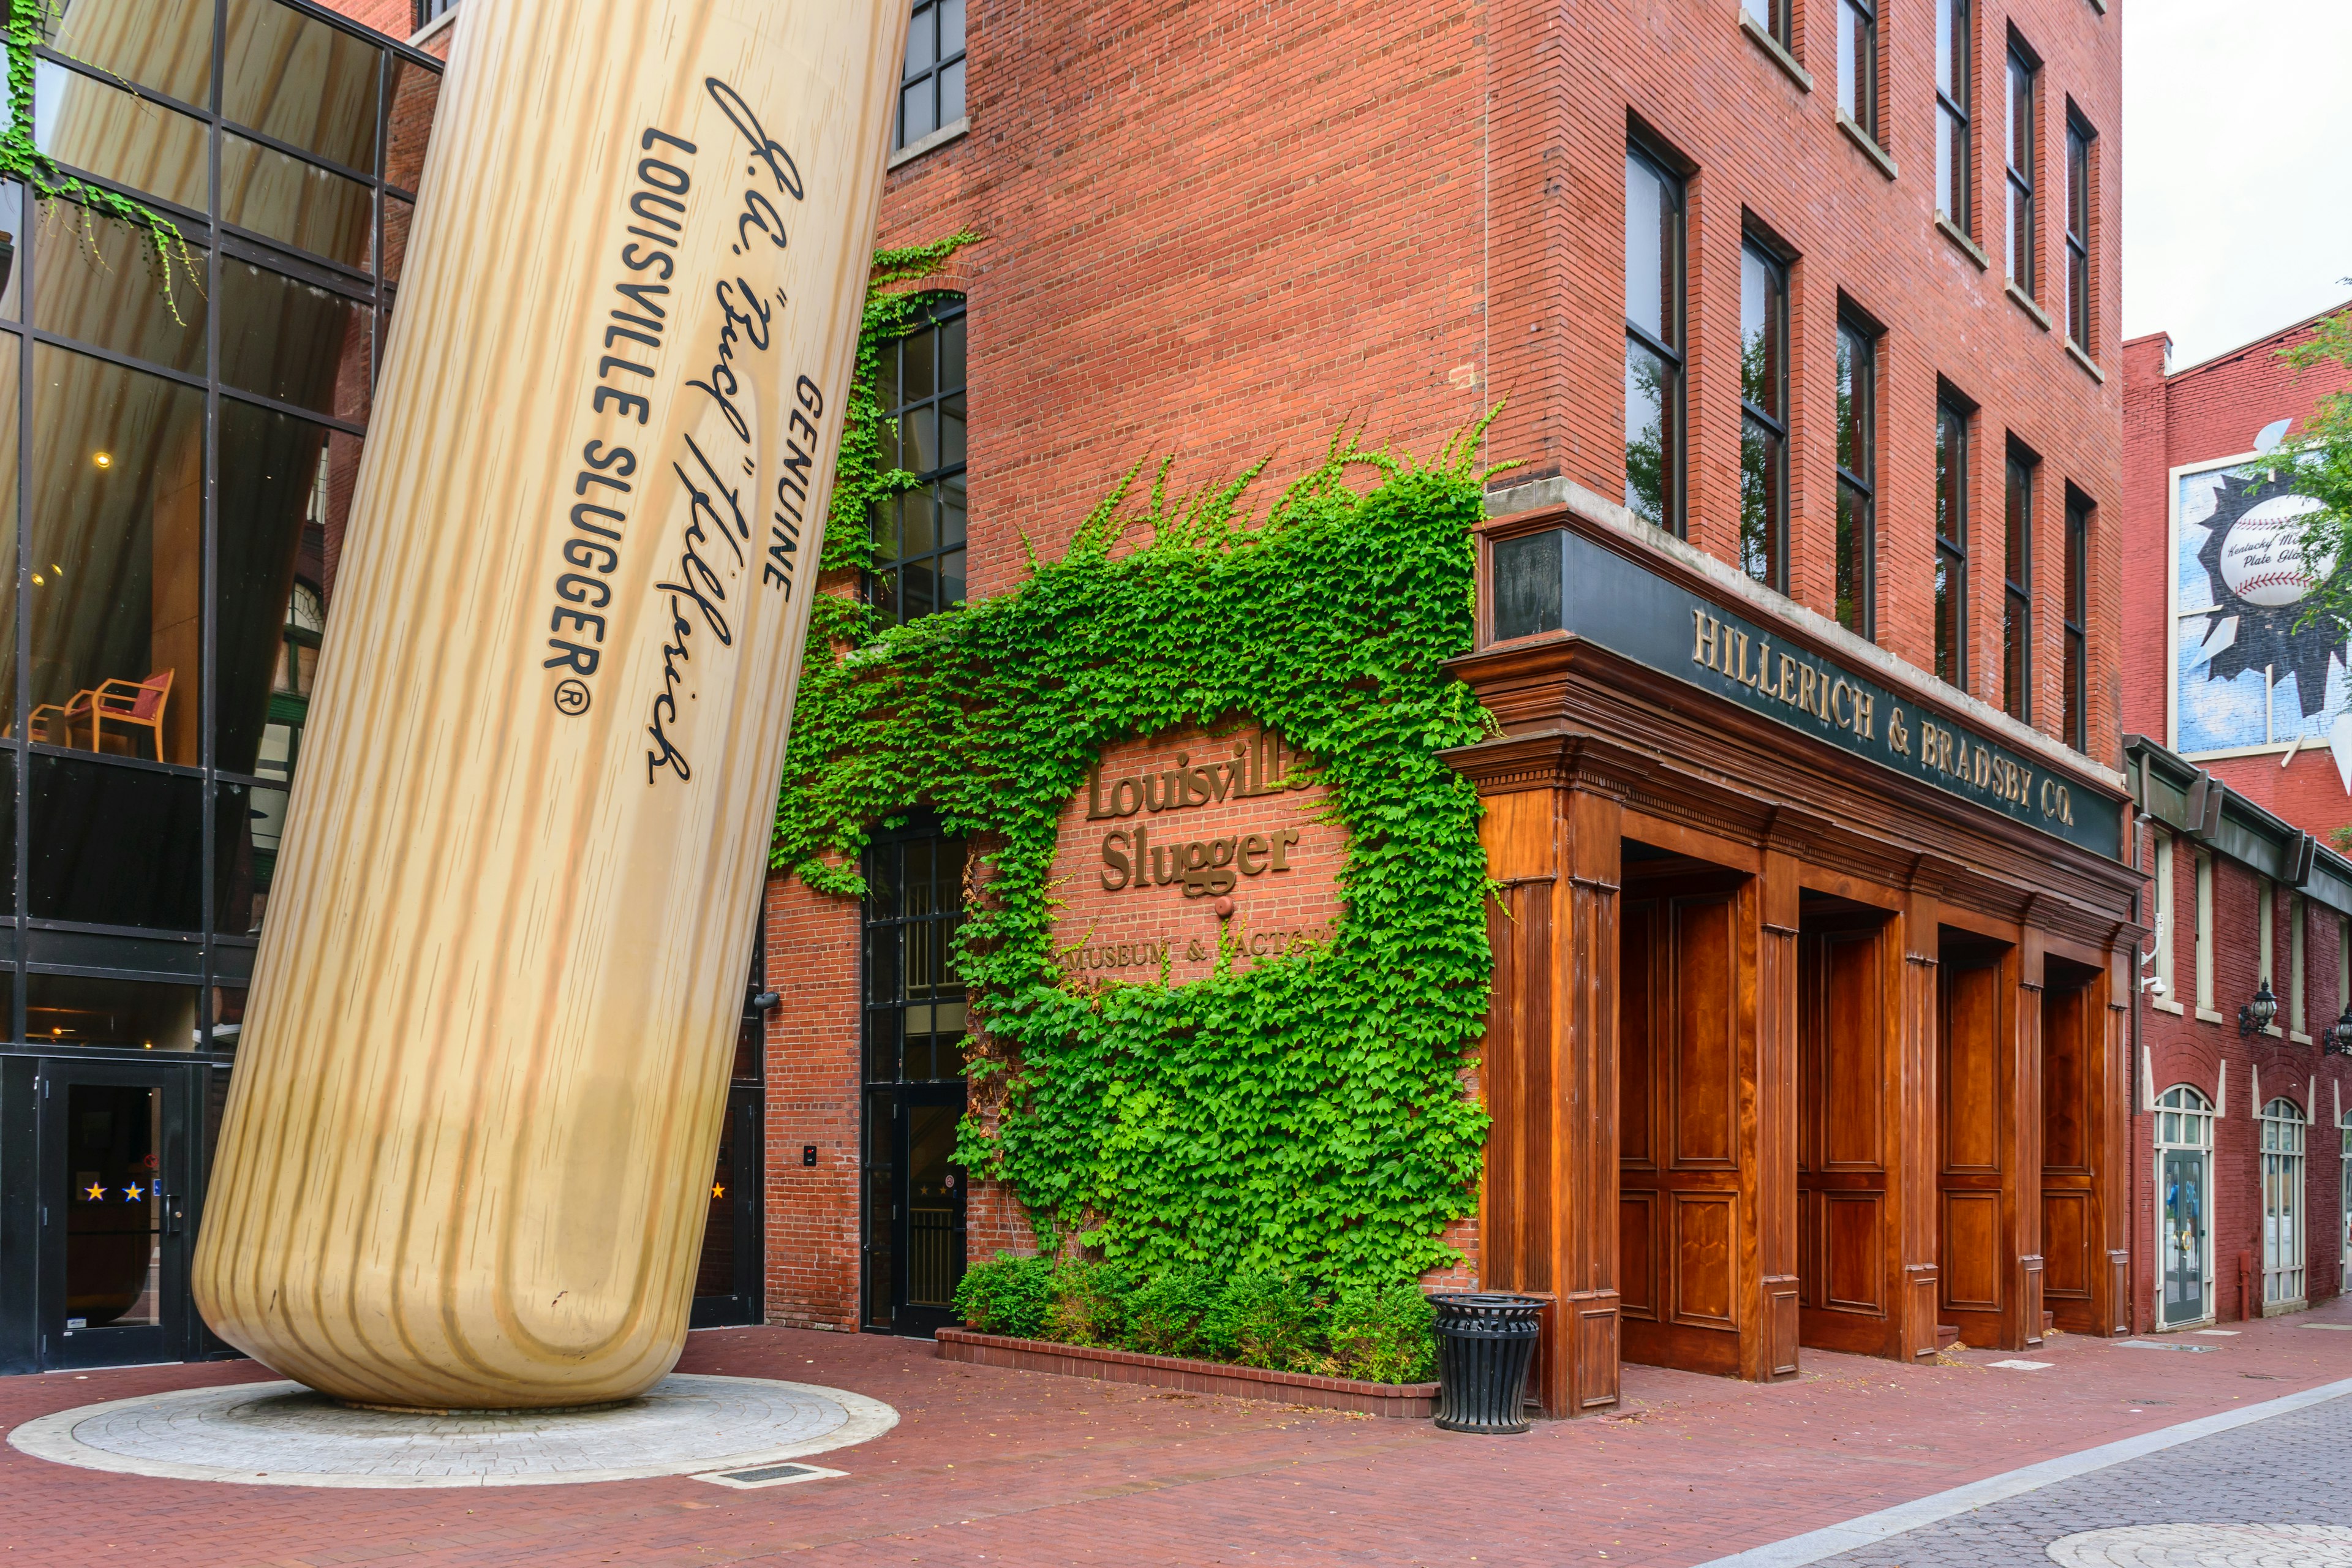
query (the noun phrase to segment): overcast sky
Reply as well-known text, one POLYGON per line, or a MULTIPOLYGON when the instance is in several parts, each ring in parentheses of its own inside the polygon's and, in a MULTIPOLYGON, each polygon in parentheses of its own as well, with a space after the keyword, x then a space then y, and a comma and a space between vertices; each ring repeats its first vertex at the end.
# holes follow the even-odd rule
POLYGON ((2123 331, 2126 337, 2164 331, 2172 336, 2176 368, 2200 361, 2352 298, 2352 0, 2116 0, 2114 17, 2123 25, 2125 83, 2123 331))

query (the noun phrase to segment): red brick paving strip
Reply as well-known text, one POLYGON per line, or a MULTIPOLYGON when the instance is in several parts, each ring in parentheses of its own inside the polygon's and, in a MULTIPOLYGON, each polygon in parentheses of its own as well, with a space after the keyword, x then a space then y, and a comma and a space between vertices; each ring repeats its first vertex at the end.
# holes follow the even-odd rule
MULTIPOLYGON (((795 1560, 843 1564, 1547 1564, 1602 1561, 1678 1568, 2084 1447, 2352 1374, 2352 1334, 2305 1331, 2290 1319, 2248 1324, 2240 1337, 2170 1341, 2213 1347, 2205 1352, 2121 1349, 2105 1342, 2061 1336, 2035 1357, 2056 1364, 2031 1373, 1989 1368, 1998 1352, 1965 1352, 1948 1365, 1918 1367, 1808 1352, 1800 1381, 1768 1387, 1629 1366, 1621 1414, 1501 1438, 1447 1435, 1428 1425, 940 1362, 928 1343, 768 1328, 695 1334, 680 1369, 841 1385, 890 1402, 903 1419, 886 1437, 818 1459, 846 1478, 740 1493, 683 1479, 593 1485, 423 1491, 299 1490, 153 1480, 55 1467, 0 1446, 1 1565, 273 1568, 360 1564, 467 1568, 549 1563, 657 1565, 795 1560)), ((0 1424, 154 1390, 267 1377, 258 1367, 228 1363, 0 1380, 0 1424)), ((2352 1303, 2316 1315, 2352 1322, 2352 1303)))

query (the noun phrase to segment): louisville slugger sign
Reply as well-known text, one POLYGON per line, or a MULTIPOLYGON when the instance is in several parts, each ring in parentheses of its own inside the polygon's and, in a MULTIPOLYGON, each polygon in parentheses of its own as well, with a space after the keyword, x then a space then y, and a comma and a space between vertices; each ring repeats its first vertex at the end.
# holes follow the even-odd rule
POLYGON ((197 1302, 220 1335, 279 1371, 347 1401, 427 1408, 574 1405, 632 1396, 665 1374, 682 1348, 772 813, 854 353, 908 8, 885 0, 468 0, 444 90, 194 1265, 197 1302))

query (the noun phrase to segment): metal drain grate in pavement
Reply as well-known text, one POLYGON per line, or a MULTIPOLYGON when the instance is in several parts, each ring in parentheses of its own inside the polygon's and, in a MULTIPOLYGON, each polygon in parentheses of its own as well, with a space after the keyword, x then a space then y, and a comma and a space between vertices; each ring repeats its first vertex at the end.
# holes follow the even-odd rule
POLYGON ((692 1479, 739 1489, 753 1489, 842 1476, 846 1472, 806 1465, 781 1463, 729 1470, 698 1472, 692 1479))

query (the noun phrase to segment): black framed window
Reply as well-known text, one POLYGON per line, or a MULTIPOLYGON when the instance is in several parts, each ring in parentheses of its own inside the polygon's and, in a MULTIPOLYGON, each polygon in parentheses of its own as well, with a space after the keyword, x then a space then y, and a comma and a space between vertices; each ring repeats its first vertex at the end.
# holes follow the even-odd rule
POLYGON ((1839 109, 1855 126, 1875 142, 1881 140, 1879 126, 1879 69, 1878 25, 1875 0, 1838 0, 1839 109))
POLYGON ((1874 638, 1876 364, 1877 336, 1853 321, 1842 316, 1837 328, 1837 484, 1835 544, 1835 616, 1840 624, 1864 638, 1874 638))
POLYGON ((1969 0, 1936 0, 1937 205, 1953 226, 1972 237, 1975 232, 1970 190, 1972 139, 1971 107, 1973 31, 1969 0))
POLYGON ((1629 144, 1626 158, 1626 506, 1644 521, 1680 535, 1684 518, 1684 387, 1685 188, 1683 180, 1664 161, 1637 142, 1629 144))
POLYGON ((2012 47, 2007 60, 2008 90, 2006 151, 2007 211, 2007 274, 2029 297, 2037 294, 2036 207, 2034 168, 2038 114, 2037 110, 2038 67, 2012 47))
POLYGON ((420 29, 439 16, 454 9, 458 0, 415 0, 414 10, 414 27, 420 29))
POLYGON ((1742 331, 1741 567, 1752 579, 1780 593, 1787 593, 1788 426, 1788 272, 1786 263, 1752 237, 1742 245, 1742 331))
POLYGON ((2003 573, 2004 589, 2001 708, 2021 721, 2031 721, 2032 646, 2033 616, 2032 569, 2035 466, 2032 459, 2012 450, 2005 463, 2003 573))
POLYGON ((2065 531, 2063 652, 2063 739, 2077 751, 2087 752, 2088 709, 2086 656, 2088 540, 2092 506, 2089 500, 2070 489, 2066 501, 2065 531))
POLYGON ((1786 49, 1793 50, 1792 22, 1792 0, 1742 0, 1743 12, 1755 25, 1786 49))
POLYGON ((864 968, 866 979, 865 1078, 869 1084, 957 1081, 964 1078, 965 993, 950 963, 953 941, 963 914, 962 884, 967 854, 965 843, 928 832, 881 839, 868 848, 864 868, 869 892, 864 907, 864 968))
POLYGON ((0 1024, 10 1042, 37 1037, 100 1049, 234 1048, 325 622, 415 194, 437 101, 441 63, 322 12, 273 0, 125 0, 54 7, 34 60, 34 125, 44 151, 92 184, 149 205, 178 225, 189 250, 158 269, 138 232, 93 210, 0 181, 0 365, 16 409, 0 430, 0 924, 5 924, 0 1024))
POLYGON ((966 0, 919 0, 914 5, 902 75, 896 148, 909 146, 965 117, 966 0))
POLYGON ((1936 676, 1954 687, 1965 687, 1968 665, 1969 416, 1947 397, 1939 397, 1937 407, 1936 454, 1937 473, 1936 552, 1934 573, 1936 676))
POLYGON ((2069 336, 2087 354, 2092 347, 2090 232, 2091 206, 2091 148, 2095 134, 2077 117, 2069 114, 2066 141, 2066 218, 2065 316, 2069 336))
POLYGON ((931 299, 922 320, 911 331, 883 348, 877 393, 886 414, 882 459, 884 468, 904 468, 919 481, 914 489, 879 503, 871 521, 877 563, 868 580, 869 600, 890 619, 902 624, 965 601, 966 526, 966 318, 963 296, 943 293, 931 299))

